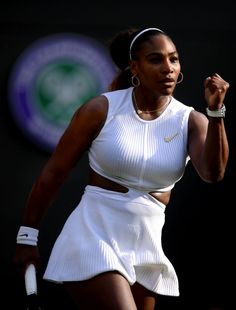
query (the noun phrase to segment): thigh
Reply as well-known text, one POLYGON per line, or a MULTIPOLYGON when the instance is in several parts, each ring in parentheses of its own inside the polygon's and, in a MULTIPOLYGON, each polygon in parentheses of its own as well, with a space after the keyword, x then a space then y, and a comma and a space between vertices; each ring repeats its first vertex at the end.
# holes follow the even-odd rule
POLYGON ((68 282, 64 283, 64 285, 69 294, 81 310, 97 309, 128 310, 137 310, 131 290, 130 285, 126 279, 119 273, 114 271, 115 272, 107 272, 99 275, 91 279, 85 281, 75 282, 68 282))
POLYGON ((132 294, 133 296, 138 310, 153 310, 155 309, 156 297, 157 295, 136 282, 131 288, 132 294))

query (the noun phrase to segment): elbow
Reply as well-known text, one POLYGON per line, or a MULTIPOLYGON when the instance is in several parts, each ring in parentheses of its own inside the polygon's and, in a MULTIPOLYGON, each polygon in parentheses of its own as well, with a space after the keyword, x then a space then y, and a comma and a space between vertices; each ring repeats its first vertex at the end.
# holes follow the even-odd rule
POLYGON ((202 174, 199 176, 203 179, 202 180, 208 183, 215 183, 219 182, 224 179, 225 173, 225 169, 221 169, 223 170, 213 171, 209 171, 202 174))
POLYGON ((197 169, 198 173, 202 180, 208 183, 217 183, 223 180, 224 179, 227 165, 228 158, 223 159, 225 160, 218 161, 212 160, 208 160, 207 163, 203 162, 203 164, 199 165, 197 169), (209 163, 210 161, 210 165, 209 163))

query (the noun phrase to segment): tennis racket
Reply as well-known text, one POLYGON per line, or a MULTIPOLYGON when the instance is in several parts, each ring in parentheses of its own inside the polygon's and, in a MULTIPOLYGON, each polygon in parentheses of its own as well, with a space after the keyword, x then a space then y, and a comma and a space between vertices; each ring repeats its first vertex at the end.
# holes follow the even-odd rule
POLYGON ((36 270, 34 265, 32 264, 30 264, 27 268, 25 274, 25 285, 26 293, 27 299, 26 297, 27 306, 27 310, 41 310, 41 309, 37 293, 37 285, 36 270))

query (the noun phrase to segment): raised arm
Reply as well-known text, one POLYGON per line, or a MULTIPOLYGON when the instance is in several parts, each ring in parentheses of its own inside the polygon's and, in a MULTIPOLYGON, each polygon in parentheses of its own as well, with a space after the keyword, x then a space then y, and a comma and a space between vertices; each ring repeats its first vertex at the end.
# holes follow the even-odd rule
POLYGON ((205 89, 205 97, 208 109, 208 117, 196 111, 191 112, 189 120, 189 133, 188 148, 190 157, 194 167, 202 179, 207 182, 216 182, 221 180, 224 176, 229 154, 229 149, 227 137, 224 124, 224 118, 220 115, 224 113, 224 98, 229 87, 229 83, 222 79, 217 73, 206 79, 204 83, 205 89))

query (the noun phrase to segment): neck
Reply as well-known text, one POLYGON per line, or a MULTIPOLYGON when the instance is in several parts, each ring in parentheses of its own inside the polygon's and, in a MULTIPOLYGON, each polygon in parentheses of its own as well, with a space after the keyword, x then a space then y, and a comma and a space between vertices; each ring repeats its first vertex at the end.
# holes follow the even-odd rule
POLYGON ((161 106, 156 109, 152 110, 141 110, 138 105, 135 93, 135 89, 134 89, 132 94, 134 106, 135 106, 135 109, 138 115, 143 114, 152 114, 156 113, 157 114, 161 114, 169 104, 171 99, 170 95, 169 97, 168 95, 166 102, 161 106))

